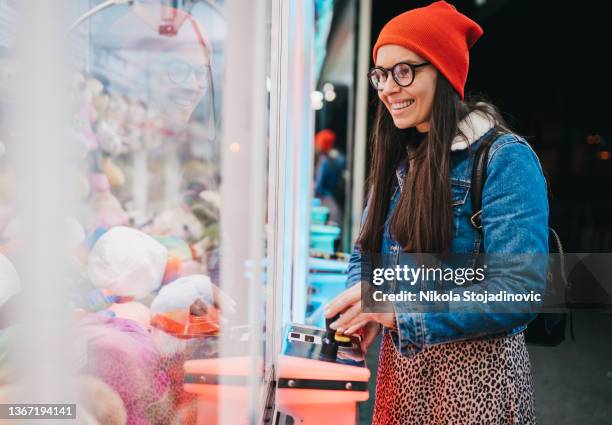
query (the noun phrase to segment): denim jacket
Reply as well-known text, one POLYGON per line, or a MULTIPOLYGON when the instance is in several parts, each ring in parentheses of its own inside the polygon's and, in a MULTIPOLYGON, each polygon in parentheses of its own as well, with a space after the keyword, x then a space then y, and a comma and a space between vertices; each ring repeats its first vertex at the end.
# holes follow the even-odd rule
MULTIPOLYGON (((480 252, 489 253, 548 253, 548 206, 546 182, 538 157, 525 139, 511 133, 499 135, 493 142, 488 156, 486 181, 482 196, 482 235, 471 224, 471 182, 473 155, 482 141, 492 129, 494 123, 482 113, 473 111, 458 125, 463 133, 454 139, 451 146, 451 190, 453 217, 453 235, 450 253, 464 253, 474 257, 480 252)), ((385 328, 384 332, 389 332, 397 349, 405 356, 414 356, 425 347, 448 342, 513 335, 523 331, 535 316, 532 312, 507 314, 499 313, 452 313, 402 312, 401 306, 395 308, 397 331, 385 328)), ((406 171, 405 165, 400 165, 396 171, 397 177, 384 229, 381 247, 381 254, 396 254, 402 251, 402 247, 393 237, 389 229, 391 217, 399 197, 406 171)), ((371 267, 361 254, 359 244, 355 243, 348 270, 348 287, 358 283, 362 280, 361 267, 371 267)), ((522 285, 518 277, 505 275, 490 278, 486 283, 491 287, 505 289, 506 285, 522 285)), ((362 226, 368 211, 367 204, 362 217, 362 226)))

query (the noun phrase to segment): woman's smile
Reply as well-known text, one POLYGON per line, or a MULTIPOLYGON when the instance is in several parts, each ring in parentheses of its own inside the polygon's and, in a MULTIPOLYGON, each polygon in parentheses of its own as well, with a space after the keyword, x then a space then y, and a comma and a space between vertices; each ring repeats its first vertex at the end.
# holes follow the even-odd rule
POLYGON ((394 115, 399 115, 408 111, 409 110, 411 110, 411 106, 413 106, 416 100, 412 99, 404 99, 406 100, 401 100, 393 101, 389 100, 390 108, 391 113, 394 115))

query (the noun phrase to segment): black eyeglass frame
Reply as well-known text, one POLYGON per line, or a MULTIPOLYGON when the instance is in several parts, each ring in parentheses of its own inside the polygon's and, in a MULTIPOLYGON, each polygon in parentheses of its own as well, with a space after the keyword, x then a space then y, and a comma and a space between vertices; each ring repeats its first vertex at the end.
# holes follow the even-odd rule
POLYGON ((425 62, 418 64, 413 64, 406 62, 400 62, 395 64, 391 67, 387 68, 380 66, 376 66, 372 68, 368 71, 368 79, 371 85, 374 89, 378 91, 382 91, 384 89, 379 89, 372 80, 372 73, 378 70, 385 72, 388 78, 389 71, 391 75, 396 84, 401 87, 407 87, 411 85, 414 81, 416 74, 416 70, 419 68, 430 64, 430 62, 425 62), (394 71, 398 65, 405 65, 410 68, 412 73, 412 77, 411 81, 407 84, 400 84, 396 76, 394 71))

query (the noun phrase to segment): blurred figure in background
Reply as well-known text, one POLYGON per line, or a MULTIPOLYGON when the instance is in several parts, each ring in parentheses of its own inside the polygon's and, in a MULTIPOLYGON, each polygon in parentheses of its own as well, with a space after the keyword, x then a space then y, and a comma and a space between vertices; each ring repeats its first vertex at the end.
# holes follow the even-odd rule
POLYGON ((316 169, 315 176, 315 197, 320 199, 322 204, 326 206, 330 209, 329 219, 338 224, 342 222, 342 204, 344 185, 343 173, 346 166, 346 159, 344 155, 333 147, 336 140, 336 135, 331 129, 324 129, 315 134, 315 165, 316 169))

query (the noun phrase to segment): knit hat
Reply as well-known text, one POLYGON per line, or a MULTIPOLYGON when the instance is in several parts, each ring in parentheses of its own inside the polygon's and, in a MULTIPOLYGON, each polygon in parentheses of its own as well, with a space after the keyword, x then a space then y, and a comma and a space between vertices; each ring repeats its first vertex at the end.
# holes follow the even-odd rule
POLYGON ((417 8, 401 14, 390 20, 381 31, 373 49, 373 58, 375 62, 378 49, 383 45, 394 44, 403 46, 413 51, 427 60, 449 81, 462 99, 464 98, 464 87, 467 77, 469 65, 469 50, 484 32, 478 24, 459 12, 454 6, 444 1, 437 1, 425 7, 417 8))
POLYGON ((318 132, 315 136, 315 145, 317 149, 323 152, 329 152, 333 147, 335 143, 336 139, 336 133, 329 129, 325 129, 318 132))

